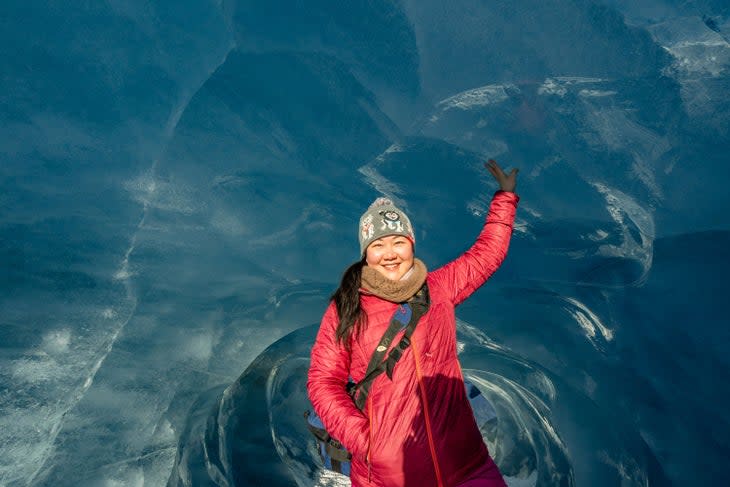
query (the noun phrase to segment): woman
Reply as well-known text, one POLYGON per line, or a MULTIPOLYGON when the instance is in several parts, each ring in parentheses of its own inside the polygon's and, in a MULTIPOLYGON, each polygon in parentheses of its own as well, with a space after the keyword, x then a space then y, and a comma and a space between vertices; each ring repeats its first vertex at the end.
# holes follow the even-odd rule
POLYGON ((483 441, 466 395, 456 348, 455 307, 485 282, 506 256, 519 197, 515 193, 517 169, 506 175, 494 160, 484 165, 500 185, 492 200, 485 224, 475 244, 459 258, 430 273, 414 253, 414 234, 409 218, 388 199, 380 198, 361 216, 359 237, 362 259, 348 268, 325 313, 313 348, 307 386, 310 400, 329 433, 343 444, 352 455, 351 478, 353 487, 368 485, 387 487, 394 486, 485 487, 506 486, 483 441), (430 310, 420 319, 411 339, 411 344, 395 367, 392 380, 383 373, 372 383, 365 407, 360 411, 344 388, 349 378, 362 380, 374 350, 386 330, 399 303, 406 302, 426 282, 430 297, 430 310))

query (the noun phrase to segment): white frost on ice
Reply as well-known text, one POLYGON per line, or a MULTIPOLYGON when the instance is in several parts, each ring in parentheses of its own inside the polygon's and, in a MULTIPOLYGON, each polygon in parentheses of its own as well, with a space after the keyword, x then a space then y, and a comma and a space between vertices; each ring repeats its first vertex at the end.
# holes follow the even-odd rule
POLYGON ((144 487, 145 483, 143 468, 137 467, 135 468, 129 468, 125 469, 119 474, 118 474, 113 477, 105 479, 102 485, 105 487, 144 487))
POLYGON ((647 475, 642 467, 638 465, 635 459, 627 457, 622 460, 614 460, 607 451, 599 451, 597 457, 606 464, 616 469, 619 476, 622 480, 622 485, 649 485, 647 475))
POLYGON ((674 68, 685 74, 693 73, 717 77, 722 75, 730 64, 730 45, 723 35, 709 28, 699 16, 672 19, 668 21, 653 25, 648 28, 653 37, 675 60, 674 68))
POLYGON ((488 210, 488 206, 486 202, 479 198, 475 198, 467 203, 467 211, 471 214, 476 217, 481 217, 486 215, 488 210))
MULTIPOLYGON (((478 198, 474 198, 467 203, 466 208, 471 215, 481 219, 487 215, 489 208, 489 202, 478 198)), ((528 221, 519 217, 516 217, 513 226, 513 230, 526 236, 532 236, 530 230, 528 221)))
POLYGON ((566 95, 568 90, 563 85, 559 84, 552 78, 547 78, 543 83, 538 89, 538 94, 545 95, 556 95, 562 97, 566 95))
POLYGON ((604 230, 600 229, 597 229, 592 233, 587 236, 587 238, 593 241, 598 241, 605 240, 609 235, 609 233, 604 230))
POLYGON ((237 215, 222 209, 218 209, 213 214, 211 220, 211 226, 222 234, 232 236, 239 236, 244 235, 247 231, 246 227, 237 215))
POLYGON ((518 477, 503 476, 504 479, 508 487, 533 487, 537 485, 538 475, 537 470, 533 470, 530 475, 524 478, 518 477))
POLYGON ((393 144, 387 148, 384 152, 384 154, 397 153, 403 152, 404 150, 400 145, 396 144, 393 144))
POLYGON ((529 230, 529 226, 526 220, 519 218, 515 218, 513 225, 513 230, 526 236, 530 236, 533 234, 529 230))
POLYGON ((514 85, 504 85, 497 84, 493 85, 488 85, 462 92, 441 101, 436 105, 444 111, 454 109, 467 110, 498 103, 506 100, 510 97, 507 93, 506 88, 517 89, 514 85))
POLYGON ((608 80, 601 78, 590 77, 576 76, 558 76, 554 78, 558 82, 567 85, 572 85, 592 83, 602 83, 608 80))
POLYGON ((560 97, 564 97, 572 86, 576 85, 594 83, 599 83, 605 81, 605 80, 599 78, 579 77, 562 76, 560 77, 546 78, 542 85, 538 89, 538 94, 543 95, 556 95, 560 97))
POLYGON ((43 335, 41 344, 36 349, 30 350, 25 357, 12 361, 10 368, 13 379, 25 384, 40 384, 49 381, 56 381, 63 380, 68 370, 65 356, 69 351, 72 336, 70 328, 63 328, 49 331, 43 335))
POLYGON ((617 94, 617 91, 599 90, 588 90, 584 89, 579 91, 579 96, 588 98, 589 97, 595 97, 593 98, 612 96, 617 94))
POLYGON ((201 362, 209 360, 211 358, 214 345, 214 341, 212 335, 209 333, 200 333, 189 337, 184 349, 184 355, 201 362))
POLYGON ((67 328, 50 331, 43 336, 43 341, 41 347, 44 351, 50 354, 58 354, 68 352, 71 339, 71 330, 67 328))
POLYGON ((527 204, 520 203, 521 210, 528 213, 529 214, 535 218, 542 218, 542 214, 537 210, 533 208, 527 204))
POLYGON ((596 339, 599 338, 603 341, 612 341, 614 337, 614 331, 604 325, 598 316, 594 313, 584 304, 574 298, 568 297, 560 297, 570 305, 566 309, 584 331, 586 338, 598 349, 600 349, 600 342, 596 339))
POLYGON ((480 377, 471 375, 469 378, 482 392, 488 391, 500 397, 501 401, 509 405, 509 410, 517 412, 519 411, 521 415, 528 413, 527 415, 535 419, 540 425, 540 431, 550 438, 556 447, 560 448, 567 456, 567 448, 555 429, 550 422, 548 417, 549 409, 543 401, 521 385, 514 381, 510 380, 505 377, 500 377, 504 384, 510 387, 510 391, 507 391, 504 386, 492 381, 485 380, 480 377), (521 400, 523 407, 518 406, 518 400, 521 400))
POLYGON ((395 183, 389 180, 379 172, 377 166, 385 162, 388 154, 403 152, 404 150, 399 144, 392 144, 382 153, 378 155, 375 159, 357 169, 364 177, 366 182, 378 192, 388 197, 398 206, 403 208, 407 206, 404 200, 397 195, 403 195, 403 190, 395 183))
POLYGON ((584 389, 589 397, 595 398, 595 392, 597 388, 597 382, 589 375, 583 370, 584 379, 585 379, 584 389))
POLYGON ((645 281, 651 268, 653 260, 653 243, 655 236, 655 226, 653 217, 650 211, 646 210, 631 197, 618 190, 609 187, 601 183, 591 183, 605 197, 607 204, 607 211, 622 230, 623 241, 620 246, 606 244, 599 247, 598 254, 603 256, 612 257, 628 258, 636 260, 642 267, 642 275, 632 284, 639 285, 645 281), (632 223, 638 231, 639 241, 635 239, 629 228, 632 223))
POLYGON ((488 349, 502 351, 506 349, 496 343, 483 332, 477 328, 457 318, 456 321, 458 333, 464 333, 476 341, 480 345, 488 349))
POLYGON ((351 482, 350 477, 322 468, 317 471, 315 475, 314 484, 317 487, 347 487, 351 486, 351 482))
POLYGON ((404 148, 398 144, 391 144, 389 147, 375 158, 375 161, 380 162, 385 162, 387 155, 395 153, 399 153, 404 152, 404 148))
POLYGON ((34 357, 14 360, 11 366, 11 374, 12 378, 22 384, 26 384, 39 385, 49 381, 63 380, 66 370, 54 359, 44 355, 34 357))
POLYGON ((546 396, 553 400, 557 397, 557 392, 554 384, 552 380, 545 374, 539 370, 535 370, 533 374, 530 377, 531 380, 534 380, 539 390, 543 392, 546 396))
POLYGON ((588 143, 617 152, 629 154, 632 160, 632 176, 636 178, 646 186, 656 198, 663 199, 663 192, 656 180, 655 173, 655 168, 660 158, 672 148, 671 144, 667 138, 641 125, 629 117, 629 113, 623 109, 611 107, 612 108, 593 108, 588 118, 588 124, 595 130, 595 135, 587 133, 584 136, 588 143), (597 139, 593 138, 597 135, 597 139))
MULTIPOLYGON (((675 78, 680 84, 681 88, 680 92, 684 107, 688 115, 697 118, 713 113, 716 103, 724 99, 725 91, 710 81, 727 75, 730 64, 730 44, 726 37, 707 26, 702 18, 694 16, 677 18, 650 26, 648 30, 656 42, 664 48, 674 59, 672 67, 666 70, 666 74, 675 78)), ((726 32, 730 26, 729 20, 719 30, 726 32)))
POLYGON ((155 176, 155 163, 152 168, 134 179, 123 184, 124 188, 131 194, 133 199, 147 208, 153 208, 169 212, 191 215, 201 210, 203 204, 200 198, 196 198, 191 189, 181 182, 172 180, 162 180, 155 176))

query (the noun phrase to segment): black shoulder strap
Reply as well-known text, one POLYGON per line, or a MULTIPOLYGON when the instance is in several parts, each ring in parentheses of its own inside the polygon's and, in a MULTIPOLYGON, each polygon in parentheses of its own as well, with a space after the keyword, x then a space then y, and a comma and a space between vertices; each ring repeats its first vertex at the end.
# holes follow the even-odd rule
POLYGON ((385 372, 392 381, 394 367, 410 344, 410 339, 420 318, 427 312, 430 304, 428 288, 425 282, 420 290, 411 298, 407 302, 400 305, 392 318, 388 328, 374 351, 363 379, 349 389, 350 393, 359 409, 363 410, 371 385, 375 378, 385 372), (397 333, 405 328, 405 332, 396 346, 391 349, 387 358, 383 360, 386 353, 397 333))

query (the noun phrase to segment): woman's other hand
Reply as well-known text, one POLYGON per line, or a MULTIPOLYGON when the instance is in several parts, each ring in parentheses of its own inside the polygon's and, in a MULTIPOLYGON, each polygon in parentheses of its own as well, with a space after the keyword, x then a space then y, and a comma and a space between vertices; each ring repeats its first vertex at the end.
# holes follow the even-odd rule
POLYGON ((509 174, 506 174, 494 159, 489 159, 485 166, 499 184, 502 191, 514 192, 516 185, 516 177, 519 170, 516 168, 512 169, 509 174))

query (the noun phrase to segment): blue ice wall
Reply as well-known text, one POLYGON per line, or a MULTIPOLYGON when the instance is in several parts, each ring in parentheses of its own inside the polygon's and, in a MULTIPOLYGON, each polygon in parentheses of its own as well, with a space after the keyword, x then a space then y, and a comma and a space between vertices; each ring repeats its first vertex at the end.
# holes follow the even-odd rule
MULTIPOLYGON (((213 485, 231 480, 250 486, 262 464, 273 485, 305 485, 313 479, 295 470, 273 443, 282 417, 272 419, 272 443, 248 466, 229 452, 212 459, 201 452, 211 425, 265 397, 266 365, 289 353, 306 354, 309 325, 316 324, 345 266, 357 258, 355 224, 364 207, 382 193, 406 208, 416 228, 419 255, 432 269, 459 255, 477 235, 495 185, 481 164, 489 156, 520 170, 518 188, 521 199, 512 246, 504 267, 458 310, 467 363, 487 382, 541 387, 539 418, 553 426, 561 462, 547 462, 550 447, 532 449, 529 472, 519 472, 506 456, 498 458, 516 485, 532 485, 552 468, 560 469, 558 485, 590 485, 603 468, 628 485, 723 485, 730 479, 724 464, 730 454, 728 330, 726 316, 730 207, 730 7, 726 1, 622 0, 416 1, 325 2, 216 0, 71 2, 8 0, 0 19, 0 485, 213 485), (609 434, 608 424, 624 434, 625 444, 609 434)), ((251 424, 281 409, 263 407, 251 424)))

